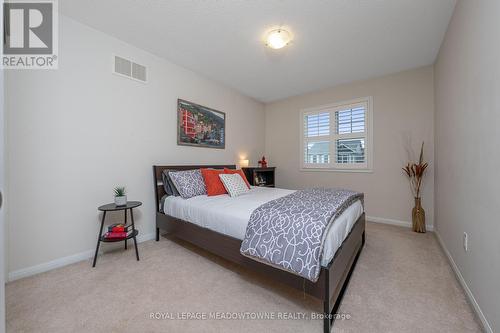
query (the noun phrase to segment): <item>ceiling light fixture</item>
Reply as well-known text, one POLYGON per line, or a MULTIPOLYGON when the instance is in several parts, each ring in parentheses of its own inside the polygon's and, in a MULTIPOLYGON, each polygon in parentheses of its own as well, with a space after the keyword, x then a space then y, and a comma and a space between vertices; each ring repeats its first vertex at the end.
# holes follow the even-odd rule
POLYGON ((266 39, 266 45, 271 48, 274 49, 280 49, 287 45, 292 41, 292 37, 291 33, 286 30, 285 30, 281 28, 272 30, 267 34, 266 39))

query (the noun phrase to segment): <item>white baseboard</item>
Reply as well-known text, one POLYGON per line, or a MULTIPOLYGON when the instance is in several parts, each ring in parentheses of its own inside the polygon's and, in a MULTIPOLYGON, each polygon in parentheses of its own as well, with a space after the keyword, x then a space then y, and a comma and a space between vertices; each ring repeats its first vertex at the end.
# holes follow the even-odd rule
MULTIPOLYGON (((61 267, 81 261, 86 260, 93 257, 95 250, 89 250, 87 251, 64 257, 40 264, 11 272, 9 272, 8 277, 8 282, 12 281, 44 272, 61 267)), ((137 238, 138 243, 144 242, 155 238, 155 233, 151 233, 149 234, 140 234, 137 238)))
MULTIPOLYGON (((366 220, 369 222, 379 223, 393 225, 405 227, 410 228, 412 227, 412 223, 408 221, 404 221, 392 219, 383 218, 371 216, 366 216, 366 220)), ((430 231, 434 231, 434 226, 432 225, 426 224, 426 230, 430 231)))
POLYGON ((459 269, 450 253, 446 247, 438 231, 435 231, 435 235, 453 270, 467 297, 469 302, 472 306, 483 327, 484 332, 493 333, 493 331, 490 325, 475 298, 472 292, 468 286, 459 269))

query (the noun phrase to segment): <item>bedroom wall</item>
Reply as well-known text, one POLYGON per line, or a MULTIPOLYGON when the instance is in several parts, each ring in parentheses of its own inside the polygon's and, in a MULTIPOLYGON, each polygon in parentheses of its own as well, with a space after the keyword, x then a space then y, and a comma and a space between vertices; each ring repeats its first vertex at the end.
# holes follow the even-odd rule
POLYGON ((245 154, 253 164, 264 151, 264 114, 263 105, 230 89, 61 15, 60 19, 59 70, 9 71, 6 76, 9 201, 9 271, 12 279, 89 257, 94 249, 100 221, 97 206, 113 201, 112 190, 114 186, 123 184, 127 187, 129 200, 142 200, 144 205, 136 211, 137 224, 143 240, 153 236, 155 209, 152 172, 153 164, 188 164, 221 163, 234 164, 245 154), (225 150, 176 146, 177 97, 188 100, 226 112, 227 141, 225 150), (113 54, 133 59, 148 67, 149 82, 144 84, 111 74, 113 54))
MULTIPOLYGON (((4 71, 0 68, 0 192, 2 196, 0 206, 0 333, 5 332, 5 285, 6 269, 5 265, 6 247, 6 242, 7 238, 5 235, 5 207, 4 203, 5 191, 5 179, 4 181, 5 173, 5 160, 4 156, 5 142, 4 104, 4 71)), ((3 16, 3 7, 0 11, 0 27, 1 25, 3 16)))
POLYGON ((470 1, 458 1, 435 66, 435 126, 437 167, 436 174, 436 209, 437 233, 467 294, 487 331, 500 332, 500 290, 497 285, 500 280, 500 252, 498 210, 499 202, 498 187, 498 172, 500 165, 499 145, 500 141, 500 44, 500 2, 492 0, 470 1), (469 233, 469 252, 463 249, 463 232, 469 233))
MULTIPOLYGON (((7 237, 5 235, 5 211, 4 204, 0 202, 0 333, 5 333, 5 278, 7 269, 5 268, 6 244, 7 237)), ((2 202, 5 195, 5 159, 4 157, 5 143, 4 100, 4 70, 0 68, 0 192, 2 196, 2 202)), ((0 26, 3 26, 3 6, 0 7, 0 26)))
POLYGON ((430 166, 423 191, 423 205, 426 212, 428 226, 433 226, 433 158, 434 154, 433 119, 433 68, 430 66, 369 80, 342 85, 318 92, 293 97, 266 105, 266 155, 271 165, 276 166, 277 186, 294 189, 315 186, 335 186, 351 188, 365 193, 366 214, 373 220, 405 225, 409 225, 413 200, 407 180, 400 169, 407 161, 406 142, 411 139, 413 149, 417 151, 422 140, 426 143, 425 154, 430 166), (300 149, 299 114, 302 109, 344 101, 366 96, 373 96, 374 142, 373 173, 326 172, 322 171, 300 171, 300 149))

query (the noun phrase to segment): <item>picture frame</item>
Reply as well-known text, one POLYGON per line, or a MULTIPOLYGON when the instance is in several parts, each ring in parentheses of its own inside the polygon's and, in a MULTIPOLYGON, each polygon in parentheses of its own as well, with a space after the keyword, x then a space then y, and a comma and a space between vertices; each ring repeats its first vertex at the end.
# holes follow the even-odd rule
POLYGON ((188 101, 182 99, 178 99, 177 106, 177 144, 183 146, 188 146, 221 149, 225 149, 226 129, 226 113, 207 107, 188 101))

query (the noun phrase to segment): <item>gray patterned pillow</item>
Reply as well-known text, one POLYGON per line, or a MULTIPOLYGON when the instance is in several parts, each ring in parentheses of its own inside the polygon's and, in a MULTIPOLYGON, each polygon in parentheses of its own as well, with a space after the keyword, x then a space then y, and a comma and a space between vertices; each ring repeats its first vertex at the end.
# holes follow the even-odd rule
POLYGON ((170 177, 181 197, 185 199, 190 198, 195 196, 207 194, 206 187, 200 169, 195 170, 177 171, 170 171, 168 174, 170 177))
POLYGON ((172 196, 179 196, 179 193, 176 188, 169 176, 168 174, 170 171, 174 171, 176 170, 165 169, 162 173, 162 177, 164 188, 165 191, 167 195, 172 196))
POLYGON ((235 197, 243 194, 249 191, 249 189, 242 177, 238 174, 220 174, 219 177, 221 180, 225 188, 231 197, 235 197))

